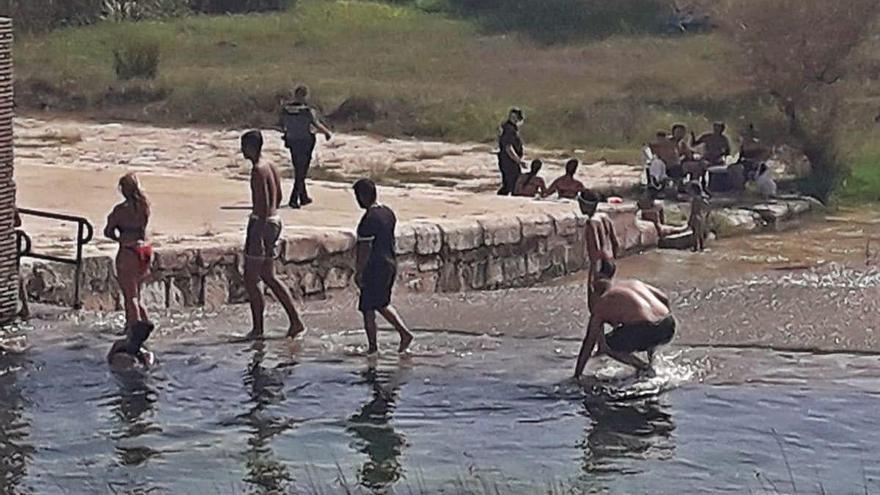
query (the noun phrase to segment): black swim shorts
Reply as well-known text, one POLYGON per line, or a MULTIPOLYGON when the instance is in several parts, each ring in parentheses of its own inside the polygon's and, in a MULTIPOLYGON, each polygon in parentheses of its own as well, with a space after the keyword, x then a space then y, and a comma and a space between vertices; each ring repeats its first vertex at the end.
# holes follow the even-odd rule
POLYGON ((396 277, 396 268, 394 264, 389 263, 373 266, 368 266, 363 273, 363 286, 361 290, 358 308, 362 312, 379 310, 390 306, 393 287, 396 277))
POLYGON ((605 339, 609 348, 616 352, 628 353, 649 351, 661 345, 668 344, 675 335, 676 327, 676 320, 670 315, 656 323, 646 322, 621 325, 606 335, 605 339))

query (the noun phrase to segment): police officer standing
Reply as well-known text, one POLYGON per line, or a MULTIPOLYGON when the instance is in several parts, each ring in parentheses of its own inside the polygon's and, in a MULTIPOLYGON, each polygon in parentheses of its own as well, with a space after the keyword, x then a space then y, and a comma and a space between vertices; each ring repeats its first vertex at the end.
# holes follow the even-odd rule
POLYGON ((290 150, 294 171, 294 185, 289 203, 290 207, 296 209, 307 205, 312 202, 307 193, 305 181, 308 175, 313 152, 316 142, 314 131, 322 132, 327 140, 331 139, 331 134, 329 130, 319 119, 315 110, 307 102, 309 91, 306 86, 299 86, 295 89, 293 101, 284 104, 281 110, 280 122, 284 136, 285 146, 290 150))
POLYGON ((498 192, 499 195, 514 195, 516 184, 522 169, 525 165, 523 143, 519 133, 519 128, 525 119, 521 109, 514 107, 509 112, 508 119, 501 126, 501 132, 499 138, 499 151, 498 156, 502 185, 498 192))

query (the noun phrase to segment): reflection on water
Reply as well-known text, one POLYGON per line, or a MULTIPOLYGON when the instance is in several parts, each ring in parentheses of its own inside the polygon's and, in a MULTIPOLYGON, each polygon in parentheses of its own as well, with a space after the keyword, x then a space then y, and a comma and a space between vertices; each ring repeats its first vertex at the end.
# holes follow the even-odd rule
POLYGON ((371 366, 362 373, 363 381, 358 385, 367 385, 371 392, 371 399, 361 407, 359 411, 349 418, 346 430, 356 438, 355 448, 368 457, 359 472, 359 484, 380 493, 402 477, 403 473, 400 458, 406 440, 404 436, 396 431, 391 423, 399 390, 402 385, 404 371, 399 368, 393 371, 378 371, 375 366, 371 366))
POLYGON ((675 428, 671 415, 667 412, 668 404, 664 404, 666 397, 653 397, 629 402, 609 402, 599 399, 587 399, 584 404, 590 423, 587 429, 586 440, 583 445, 584 452, 583 469, 586 473, 620 472, 620 459, 666 460, 673 457, 675 448, 672 434, 675 428))
POLYGON ((0 493, 7 494, 20 493, 27 471, 27 466, 30 458, 33 454, 33 450, 28 443, 29 422, 24 414, 25 404, 17 376, 24 362, 19 356, 0 354, 0 413, 0 493))
POLYGON ((249 397, 248 404, 251 408, 241 417, 250 430, 250 435, 247 441, 249 449, 245 454, 247 474, 243 482, 260 487, 271 492, 283 492, 293 479, 283 462, 278 460, 271 446, 272 439, 292 428, 293 423, 282 417, 277 417, 272 414, 270 407, 284 403, 284 375, 283 370, 265 368, 263 364, 266 356, 266 342, 256 342, 251 347, 252 357, 243 375, 244 386, 249 397))
POLYGON ((118 396, 110 404, 111 409, 118 419, 118 429, 112 436, 117 443, 116 449, 121 464, 127 466, 137 466, 161 454, 145 445, 134 445, 140 437, 150 434, 161 434, 161 428, 154 424, 151 417, 157 398, 157 393, 148 384, 149 376, 138 370, 128 370, 114 373, 118 386, 118 396))
MULTIPOLYGON (((231 345, 217 338, 241 327, 240 307, 209 317, 175 315, 164 320, 153 344, 161 365, 147 373, 110 374, 103 362, 112 325, 82 316, 68 322, 37 323, 27 355, 0 358, 0 494, 7 493, 136 493, 492 493, 540 493, 553 483, 575 493, 763 493, 756 474, 788 493, 789 466, 800 487, 823 485, 827 493, 880 492, 880 434, 874 420, 880 404, 880 357, 874 332, 880 334, 880 276, 877 271, 826 265, 822 270, 740 275, 728 281, 675 280, 676 307, 683 323, 676 347, 664 350, 656 382, 636 377, 601 358, 590 362, 591 379, 577 384, 568 379, 582 335, 582 314, 575 315, 576 332, 557 323, 584 303, 578 286, 462 296, 433 295, 420 301, 425 313, 468 317, 479 332, 420 331, 414 357, 405 359, 388 352, 374 364, 344 351, 362 343, 362 333, 339 331, 336 321, 310 333, 300 348, 281 341, 231 345), (860 355, 769 351, 773 347, 859 350, 860 355), (480 328, 490 320, 499 330, 480 328)), ((708 274, 726 253, 699 257, 681 253, 661 254, 666 270, 674 271, 677 256, 708 274)))

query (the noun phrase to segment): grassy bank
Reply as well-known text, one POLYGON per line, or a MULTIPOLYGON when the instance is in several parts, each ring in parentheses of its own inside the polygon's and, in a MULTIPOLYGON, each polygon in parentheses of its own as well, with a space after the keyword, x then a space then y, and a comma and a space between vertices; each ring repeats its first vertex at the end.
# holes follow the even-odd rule
MULTIPOLYGON (((602 41, 546 46, 518 36, 488 34, 470 22, 405 7, 372 2, 303 0, 292 11, 261 15, 181 18, 163 22, 107 23, 20 38, 16 49, 18 105, 26 109, 45 109, 166 124, 268 125, 274 122, 278 103, 297 82, 312 86, 316 103, 330 115, 345 101, 355 101, 375 115, 357 119, 338 111, 332 120, 338 128, 451 140, 491 140, 509 105, 523 106, 528 116, 524 133, 527 142, 558 148, 587 150, 587 157, 637 161, 639 145, 674 121, 684 121, 702 132, 713 119, 727 119, 735 130, 750 121, 771 132, 776 126, 775 109, 749 92, 747 84, 731 66, 732 48, 716 35, 679 37, 617 36, 602 41), (158 77, 152 81, 117 82, 113 67, 113 50, 131 39, 158 41, 161 51, 158 77)), ((876 160, 877 155, 865 154, 861 160, 876 160)))

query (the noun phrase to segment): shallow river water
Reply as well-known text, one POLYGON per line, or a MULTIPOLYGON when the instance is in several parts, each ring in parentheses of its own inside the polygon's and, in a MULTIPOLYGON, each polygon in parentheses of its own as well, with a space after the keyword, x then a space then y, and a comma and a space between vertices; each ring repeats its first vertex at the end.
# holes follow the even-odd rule
MULTIPOLYGON (((664 350, 656 379, 642 379, 603 359, 592 362, 587 373, 594 377, 578 385, 568 379, 580 341, 582 290, 577 279, 539 289, 480 294, 401 298, 401 305, 418 332, 412 357, 399 357, 391 352, 397 337, 382 332, 383 356, 374 362, 358 355, 364 342, 356 321, 330 303, 315 304, 305 315, 314 327, 303 342, 229 343, 229 337, 246 329, 246 309, 238 306, 217 314, 162 314, 159 333, 151 342, 160 366, 148 372, 111 373, 103 357, 118 328, 118 317, 83 316, 40 319, 28 330, 28 351, 0 356, 0 493, 310 493, 480 493, 653 493, 880 493, 880 432, 875 425, 880 403, 880 347, 873 342, 880 277, 871 267, 824 266, 814 270, 774 271, 761 264, 715 279, 710 263, 724 264, 753 249, 737 241, 700 256, 681 253, 654 254, 624 262, 623 272, 664 279, 655 267, 700 275, 669 281, 683 323, 677 344, 664 350)), ((801 263, 785 246, 810 244, 790 233, 764 237, 764 243, 783 243, 774 251, 801 263)), ((281 324, 276 307, 270 323, 281 324)))

